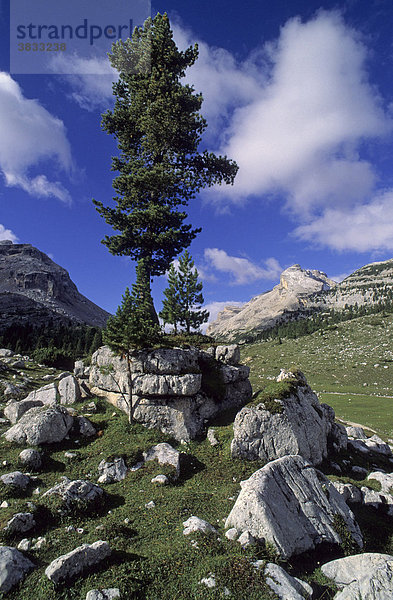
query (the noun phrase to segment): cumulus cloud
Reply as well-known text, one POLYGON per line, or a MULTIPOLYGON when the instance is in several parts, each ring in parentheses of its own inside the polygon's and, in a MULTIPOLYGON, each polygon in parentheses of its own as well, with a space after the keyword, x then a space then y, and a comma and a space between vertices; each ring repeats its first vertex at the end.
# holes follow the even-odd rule
POLYGON ((265 262, 264 268, 251 262, 246 258, 236 257, 228 255, 225 251, 215 248, 206 248, 204 252, 205 259, 212 267, 218 271, 230 274, 233 278, 232 283, 235 285, 244 285, 260 279, 276 279, 280 274, 283 269, 275 258, 268 258, 265 262))
POLYGON ((17 236, 9 229, 5 229, 4 225, 0 224, 0 241, 9 240, 13 242, 17 242, 18 240, 17 236))
POLYGON ((62 170, 69 171, 72 167, 71 151, 63 122, 55 117, 44 108, 38 101, 25 98, 19 85, 7 73, 1 72, 0 77, 0 129, 2 133, 0 141, 0 168, 3 174, 6 185, 20 187, 31 195, 43 197, 55 197, 64 202, 70 202, 70 195, 60 182, 50 182, 44 174, 31 175, 31 170, 44 160, 53 159, 62 170))
POLYGON ((107 57, 96 57, 86 58, 75 55, 62 54, 55 55, 51 62, 52 72, 69 73, 61 77, 71 88, 70 98, 76 102, 81 108, 91 111, 98 109, 101 110, 107 107, 109 103, 113 100, 112 85, 117 78, 118 74, 111 66, 107 57))
POLYGON ((341 251, 354 251, 361 252, 381 250, 393 251, 393 190, 388 190, 374 197, 370 202, 361 204, 349 210, 338 208, 329 208, 318 218, 307 224, 297 227, 295 234, 299 239, 318 243, 323 246, 331 247, 341 251))

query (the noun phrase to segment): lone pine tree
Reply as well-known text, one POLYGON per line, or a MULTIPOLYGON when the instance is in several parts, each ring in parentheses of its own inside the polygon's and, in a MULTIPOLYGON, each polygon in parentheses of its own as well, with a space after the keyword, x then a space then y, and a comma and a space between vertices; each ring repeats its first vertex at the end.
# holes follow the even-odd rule
POLYGON ((109 56, 111 64, 119 73, 119 79, 113 86, 116 106, 102 115, 102 129, 116 137, 120 154, 112 158, 112 169, 120 174, 113 179, 113 187, 117 195, 113 198, 115 206, 104 206, 101 202, 93 200, 98 212, 117 233, 102 240, 113 255, 126 255, 138 263, 143 262, 143 272, 152 312, 156 318, 150 288, 151 278, 165 273, 173 259, 188 246, 200 230, 184 222, 187 216, 184 209, 202 188, 223 183, 232 184, 238 169, 236 163, 225 156, 218 156, 206 150, 199 152, 198 147, 207 124, 199 112, 202 102, 202 95, 195 92, 193 87, 181 82, 187 68, 194 64, 198 56, 197 45, 180 52, 176 46, 167 16, 158 14, 154 19, 149 18, 141 29, 135 28, 131 39, 116 41, 109 56))
POLYGON ((203 283, 198 281, 198 272, 187 250, 184 253, 179 259, 179 265, 177 271, 172 263, 168 276, 168 288, 164 291, 165 299, 163 302, 163 308, 160 315, 164 322, 173 325, 176 333, 178 325, 184 328, 188 334, 191 333, 191 329, 197 329, 208 320, 209 312, 200 308, 204 301, 202 293, 203 283))

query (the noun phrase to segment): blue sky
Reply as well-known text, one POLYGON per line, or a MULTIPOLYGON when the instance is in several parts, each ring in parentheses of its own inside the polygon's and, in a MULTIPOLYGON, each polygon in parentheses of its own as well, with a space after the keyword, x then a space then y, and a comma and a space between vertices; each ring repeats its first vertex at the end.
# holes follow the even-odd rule
MULTIPOLYGON (((369 262, 393 257, 393 6, 390 0, 350 0, 343 2, 300 0, 188 1, 152 2, 152 13, 167 11, 180 48, 198 42, 201 56, 186 78, 205 96, 202 111, 209 124, 202 146, 226 154, 240 164, 235 186, 205 191, 188 207, 189 221, 203 231, 189 248, 203 279, 205 301, 212 313, 225 304, 245 301, 277 284, 280 271, 294 263, 339 278, 369 262)), ((113 257, 99 241, 111 231, 92 206, 92 197, 109 205, 112 195, 111 155, 116 154, 115 140, 100 130, 100 114, 112 105, 111 85, 112 77, 104 53, 96 55, 96 72, 109 74, 85 74, 87 61, 71 56, 67 75, 10 74, 9 2, 0 2, 0 238, 34 244, 67 270, 81 292, 106 310, 114 312, 126 287, 134 282, 134 264, 124 257, 113 257)), ((155 307, 160 311, 164 277, 154 282, 155 307)), ((94 19, 94 3, 88 1, 89 17, 94 19)))

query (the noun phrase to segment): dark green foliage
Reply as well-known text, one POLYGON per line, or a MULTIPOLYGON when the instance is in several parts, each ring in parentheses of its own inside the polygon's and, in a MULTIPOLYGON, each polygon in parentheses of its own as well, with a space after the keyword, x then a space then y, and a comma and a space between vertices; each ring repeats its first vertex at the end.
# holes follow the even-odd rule
POLYGON ((111 64, 119 73, 119 80, 114 84, 115 108, 103 114, 102 129, 116 138, 120 154, 112 159, 112 169, 120 174, 113 180, 115 207, 105 207, 101 202, 93 200, 98 212, 118 234, 106 237, 103 241, 113 255, 125 255, 138 262, 144 261, 147 278, 163 274, 177 255, 190 244, 200 230, 184 223, 187 213, 178 209, 187 205, 202 188, 223 182, 232 184, 238 168, 234 162, 206 151, 198 153, 198 147, 207 124, 199 112, 203 96, 195 93, 193 87, 181 82, 187 68, 193 65, 198 55, 197 45, 182 52, 175 45, 167 16, 159 15, 146 21, 143 28, 135 29, 131 39, 115 43, 109 56, 111 64))
POLYGON ((179 267, 177 272, 173 264, 172 264, 168 274, 168 279, 169 287, 164 291, 165 299, 163 302, 163 309, 160 314, 164 323, 173 324, 177 334, 177 326, 184 328, 188 335, 191 333, 191 329, 197 329, 208 320, 209 313, 200 308, 204 301, 202 293, 202 282, 198 282, 198 271, 194 266, 194 262, 189 254, 186 250, 179 260, 179 267))
POLYGON ((51 347, 46 348, 41 348, 37 349, 32 353, 32 357, 37 363, 45 365, 45 366, 54 367, 58 369, 70 370, 72 371, 74 367, 74 360, 73 355, 69 352, 61 350, 57 348, 51 347))

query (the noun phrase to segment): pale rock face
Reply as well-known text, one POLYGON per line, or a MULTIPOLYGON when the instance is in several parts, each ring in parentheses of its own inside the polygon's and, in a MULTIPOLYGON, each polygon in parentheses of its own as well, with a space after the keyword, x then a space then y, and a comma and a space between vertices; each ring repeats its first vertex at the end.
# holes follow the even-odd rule
POLYGON ((393 596, 393 556, 385 554, 371 553, 365 553, 334 560, 322 565, 321 570, 325 576, 333 580, 341 591, 336 594, 335 600, 354 600, 358 599, 377 600, 390 600, 393 596))
POLYGON ((108 543, 100 540, 90 545, 85 543, 67 554, 63 555, 52 561, 45 571, 45 575, 55 584, 66 580, 78 575, 86 569, 100 563, 112 553, 108 543))
POLYGON ((33 408, 23 415, 17 424, 12 427, 3 434, 7 441, 21 444, 38 445, 46 443, 53 443, 62 441, 66 436, 70 430, 73 424, 73 418, 64 407, 57 406, 49 408, 44 406, 42 407, 33 408))
POLYGON ((6 546, 0 546, 0 591, 6 593, 24 578, 27 573, 36 566, 20 552, 14 548, 6 546))
POLYGON ((15 534, 25 533, 35 527, 36 524, 32 513, 16 513, 8 522, 5 529, 8 533, 15 534))
POLYGON ((63 481, 48 490, 42 497, 57 496, 61 499, 63 506, 66 511, 79 504, 84 506, 95 502, 103 496, 104 492, 100 487, 90 482, 82 480, 69 480, 66 476, 63 481))
POLYGON ((42 462, 41 453, 34 449, 24 449, 19 455, 19 461, 29 470, 33 471, 37 471, 42 467, 42 462))
POLYGON ((146 462, 154 460, 157 460, 160 465, 170 465, 174 467, 176 472, 176 476, 179 477, 180 473, 180 453, 169 444, 167 443, 159 443, 148 450, 147 452, 143 453, 143 457, 146 462))
POLYGON ((29 395, 23 401, 31 401, 40 402, 44 405, 55 405, 58 400, 58 395, 57 388, 55 383, 51 383, 29 393, 29 395))
POLYGON ((264 329, 273 326, 283 315, 284 311, 293 311, 306 306, 308 301, 308 297, 315 293, 327 290, 337 284, 328 278, 325 273, 315 270, 305 270, 298 265, 294 265, 282 272, 279 284, 270 291, 255 297, 238 310, 225 310, 219 314, 217 318, 207 329, 207 334, 228 339, 232 339, 235 333, 243 333, 255 329, 264 329))
POLYGON ((22 415, 32 408, 38 407, 43 405, 42 401, 38 400, 28 399, 18 401, 12 401, 8 403, 4 409, 4 415, 8 418, 11 423, 15 424, 19 419, 22 415))
POLYGON ((144 374, 133 378, 133 393, 142 396, 191 396, 196 394, 200 391, 202 374, 169 375, 144 374))
POLYGON ((265 569, 264 574, 266 579, 266 583, 278 597, 281 600, 306 600, 306 598, 312 597, 313 590, 309 584, 288 574, 282 567, 273 563, 267 563, 265 569))
POLYGON ((272 543, 283 558, 288 558, 294 555, 313 549, 323 542, 340 544, 341 540, 334 527, 335 514, 341 515, 355 542, 362 548, 362 538, 361 533, 352 513, 341 496, 325 476, 315 469, 300 456, 286 456, 271 462, 257 471, 247 480, 241 483, 242 488, 234 506, 225 523, 226 528, 234 527, 241 532, 248 531, 258 540, 272 543))
POLYGON ((103 460, 99 463, 98 468, 99 475, 98 482, 103 484, 112 483, 123 480, 126 476, 127 472, 127 468, 123 458, 119 457, 109 462, 103 460))
POLYGON ((58 386, 58 390, 60 397, 60 404, 64 405, 73 404, 81 399, 81 394, 78 382, 74 376, 70 374, 60 380, 58 386))
POLYGON ((328 455, 329 446, 330 442, 335 443, 338 450, 346 446, 346 437, 345 430, 334 423, 334 411, 325 404, 320 404, 316 395, 307 384, 305 379, 300 379, 294 391, 285 398, 277 401, 282 406, 282 412, 273 414, 264 408, 263 402, 260 405, 242 408, 236 416, 234 424, 234 438, 231 445, 232 456, 249 460, 262 460, 267 461, 274 460, 289 454, 298 454, 315 465, 320 464, 328 455))

